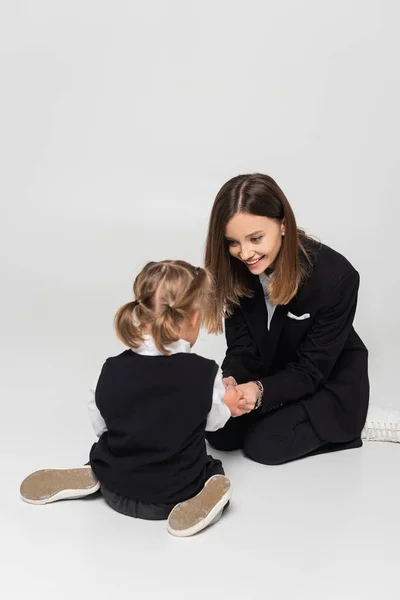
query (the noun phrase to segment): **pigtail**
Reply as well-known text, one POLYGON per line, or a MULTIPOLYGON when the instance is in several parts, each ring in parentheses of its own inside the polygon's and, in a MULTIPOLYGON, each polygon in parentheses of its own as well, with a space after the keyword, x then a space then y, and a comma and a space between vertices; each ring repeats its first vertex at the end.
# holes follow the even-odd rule
POLYGON ((165 347, 178 340, 180 336, 180 330, 182 323, 186 317, 186 312, 180 308, 179 308, 165 304, 156 316, 152 324, 152 335, 158 350, 164 354, 169 354, 165 347))
POLYGON ((141 329, 141 323, 136 314, 140 305, 140 300, 136 300, 123 305, 117 312, 114 319, 114 324, 117 335, 121 342, 127 346, 133 348, 138 348, 143 342, 143 337, 141 329))

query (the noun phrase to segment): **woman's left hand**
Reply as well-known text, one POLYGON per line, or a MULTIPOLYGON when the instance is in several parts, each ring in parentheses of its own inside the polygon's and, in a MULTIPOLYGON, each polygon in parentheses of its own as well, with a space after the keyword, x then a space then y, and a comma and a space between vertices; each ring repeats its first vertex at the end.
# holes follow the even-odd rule
POLYGON ((258 398, 259 393, 259 389, 257 385, 253 382, 249 382, 247 383, 238 385, 236 389, 243 392, 243 397, 246 402, 245 406, 241 406, 242 410, 246 410, 246 412, 251 412, 254 408, 258 398))

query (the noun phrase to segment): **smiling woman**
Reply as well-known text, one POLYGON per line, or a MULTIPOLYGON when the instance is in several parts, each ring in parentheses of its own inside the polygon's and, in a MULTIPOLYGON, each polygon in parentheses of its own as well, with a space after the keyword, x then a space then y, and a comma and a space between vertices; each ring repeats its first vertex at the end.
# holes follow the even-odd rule
POLYGON ((251 459, 266 464, 277 464, 315 453, 358 447, 362 445, 361 436, 365 424, 369 400, 368 351, 353 327, 360 276, 347 259, 332 249, 310 238, 297 225, 293 211, 284 193, 271 177, 259 173, 234 177, 224 185, 218 193, 211 212, 206 248, 205 264, 215 278, 216 291, 208 313, 208 329, 220 333, 224 316, 227 345, 226 356, 222 366, 225 385, 238 386, 246 398, 247 413, 239 418, 231 418, 223 428, 207 435, 210 444, 221 450, 243 449, 251 459))
POLYGON ((308 239, 304 231, 298 228, 293 211, 285 195, 271 177, 256 174, 234 177, 222 187, 216 198, 211 215, 206 250, 206 263, 210 268, 218 284, 218 292, 210 319, 211 329, 220 332, 222 328, 221 314, 231 314, 231 308, 239 303, 239 298, 243 296, 248 297, 252 295, 252 275, 275 272, 269 284, 269 298, 275 305, 286 304, 293 298, 301 284, 306 280, 311 264, 304 242, 308 239))
POLYGON ((230 219, 226 227, 226 238, 229 251, 232 256, 244 262, 253 274, 258 274, 271 268, 276 259, 281 247, 281 239, 285 232, 285 227, 283 222, 278 222, 272 219, 241 213, 239 213, 230 219), (250 234, 246 234, 246 230, 259 227, 250 234))

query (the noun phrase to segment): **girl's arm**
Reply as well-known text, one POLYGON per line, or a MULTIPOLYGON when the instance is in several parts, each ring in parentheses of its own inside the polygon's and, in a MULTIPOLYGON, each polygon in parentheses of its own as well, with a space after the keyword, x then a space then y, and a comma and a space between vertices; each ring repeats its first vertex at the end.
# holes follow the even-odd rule
POLYGON ((208 414, 206 425, 206 431, 215 431, 220 428, 222 428, 231 416, 229 408, 224 404, 223 399, 226 390, 222 380, 222 373, 219 367, 215 378, 212 399, 212 404, 210 412, 208 414))
POLYGON ((95 392, 97 385, 98 379, 97 377, 96 384, 90 389, 90 393, 88 403, 88 410, 92 425, 95 432, 99 438, 107 429, 105 422, 97 406, 95 400, 95 392))
POLYGON ((222 379, 222 372, 220 368, 218 368, 214 384, 211 409, 208 414, 206 426, 206 431, 215 431, 223 427, 231 416, 239 416, 245 413, 240 407, 240 401, 243 397, 243 393, 237 391, 234 387, 230 386, 226 389, 222 379))

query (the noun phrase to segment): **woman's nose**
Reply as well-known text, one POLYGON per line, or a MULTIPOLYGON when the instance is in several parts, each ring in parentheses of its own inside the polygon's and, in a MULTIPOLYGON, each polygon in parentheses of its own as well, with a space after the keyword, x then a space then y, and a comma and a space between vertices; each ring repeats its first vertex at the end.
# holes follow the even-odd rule
POLYGON ((246 261, 252 258, 254 254, 254 252, 251 248, 246 246, 242 246, 240 251, 239 253, 239 257, 244 261, 246 261))

